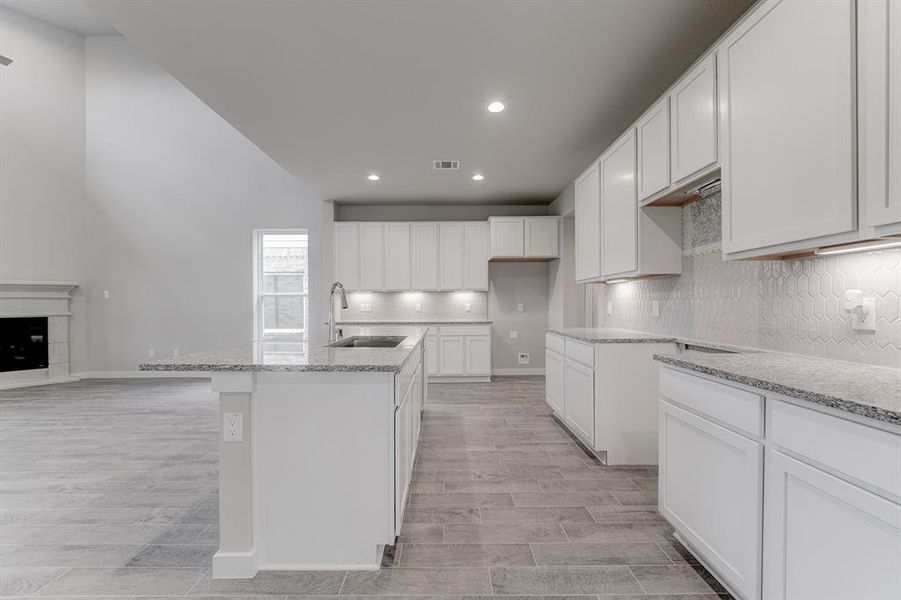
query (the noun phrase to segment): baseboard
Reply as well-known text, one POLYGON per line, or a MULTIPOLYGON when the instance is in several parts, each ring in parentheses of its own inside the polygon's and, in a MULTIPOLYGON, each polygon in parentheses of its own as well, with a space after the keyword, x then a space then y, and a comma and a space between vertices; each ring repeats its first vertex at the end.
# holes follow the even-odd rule
POLYGON ((519 375, 523 376, 530 375, 545 375, 545 368, 496 368, 492 370, 492 374, 498 376, 514 376, 519 375))
POLYGON ((428 376, 428 384, 463 383, 491 383, 491 376, 433 376, 428 376))
POLYGON ((212 577, 215 579, 247 579, 252 578, 256 575, 258 568, 256 557, 255 550, 247 552, 227 552, 217 551, 212 558, 212 577))
POLYGON ((140 379, 163 378, 210 378, 210 373, 195 371, 135 371, 89 371, 72 374, 78 377, 85 379, 140 379))
POLYGON ((7 390, 32 387, 42 386, 76 382, 80 380, 80 376, 74 374, 70 376, 52 379, 32 380, 24 380, 16 382, 11 382, 0 384, 0 390, 7 390))

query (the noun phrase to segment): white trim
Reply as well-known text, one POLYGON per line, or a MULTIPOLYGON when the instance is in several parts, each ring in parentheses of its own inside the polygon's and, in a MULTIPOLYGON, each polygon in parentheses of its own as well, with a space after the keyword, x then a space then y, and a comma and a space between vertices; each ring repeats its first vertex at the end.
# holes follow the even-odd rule
POLYGON ((516 367, 511 368, 498 368, 492 369, 492 375, 503 376, 528 375, 545 375, 545 368, 536 368, 526 367, 522 368, 516 367))
POLYGON ((430 384, 461 383, 491 383, 491 377, 487 375, 481 376, 443 376, 429 375, 427 380, 429 385, 430 384))
POLYGON ((255 549, 248 552, 227 552, 217 551, 212 558, 212 577, 215 579, 248 579, 254 577, 258 570, 255 549))
POLYGON ((190 371, 146 371, 132 370, 130 371, 86 371, 73 374, 75 376, 86 379, 140 379, 163 378, 210 378, 210 372, 190 371))
POLYGON ((65 377, 52 379, 27 380, 16 382, 4 383, 0 383, 0 390, 5 390, 41 386, 76 382, 80 380, 80 377, 74 375, 65 377))
MULTIPOLYGON (((308 571, 312 570, 321 571, 347 570, 374 571, 381 570, 380 562, 365 564, 354 563, 344 564, 328 564, 324 565, 318 564, 265 564, 258 565, 258 569, 264 571, 308 571)), ((335 600, 339 600, 338 596, 335 600)))

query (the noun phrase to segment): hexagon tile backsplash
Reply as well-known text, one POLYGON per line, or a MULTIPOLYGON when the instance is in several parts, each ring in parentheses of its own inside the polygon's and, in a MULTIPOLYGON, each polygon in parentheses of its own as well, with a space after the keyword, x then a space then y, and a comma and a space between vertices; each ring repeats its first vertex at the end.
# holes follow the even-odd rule
POLYGON ((612 314, 605 317, 606 326, 777 351, 782 351, 901 368, 901 249, 784 261, 723 261, 720 252, 720 194, 715 193, 683 209, 684 239, 682 276, 607 285, 606 300, 611 304, 612 314), (842 308, 842 300, 846 289, 862 289, 865 296, 876 298, 876 333, 852 331, 850 317, 842 308), (659 317, 653 318, 652 302, 659 301, 659 317))

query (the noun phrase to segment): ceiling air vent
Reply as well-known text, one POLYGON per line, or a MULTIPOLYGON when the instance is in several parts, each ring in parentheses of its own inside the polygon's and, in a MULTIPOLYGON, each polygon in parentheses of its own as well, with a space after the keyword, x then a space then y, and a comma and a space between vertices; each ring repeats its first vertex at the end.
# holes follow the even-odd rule
POLYGON ((459 170, 460 166, 460 161, 456 160, 434 160, 433 165, 434 169, 443 170, 459 170))

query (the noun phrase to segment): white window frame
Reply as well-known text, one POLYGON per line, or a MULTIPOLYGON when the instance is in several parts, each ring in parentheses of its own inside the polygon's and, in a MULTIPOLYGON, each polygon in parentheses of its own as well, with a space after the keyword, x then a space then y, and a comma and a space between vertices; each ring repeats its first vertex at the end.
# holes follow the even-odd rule
MULTIPOLYGON (((252 336, 254 340, 278 340, 279 336, 269 336, 264 338, 262 329, 263 323, 263 305, 262 298, 267 297, 293 297, 306 298, 307 306, 309 306, 310 268, 310 235, 309 230, 301 228, 294 229, 253 229, 253 323, 252 336), (265 235, 307 235, 307 263, 306 267, 307 287, 307 292, 264 292, 263 277, 264 273, 262 261, 263 257, 262 246, 265 235)), ((308 309, 306 316, 303 339, 309 338, 310 328, 310 317, 308 309)), ((295 340, 300 339, 296 336, 284 336, 290 339, 295 340)))

